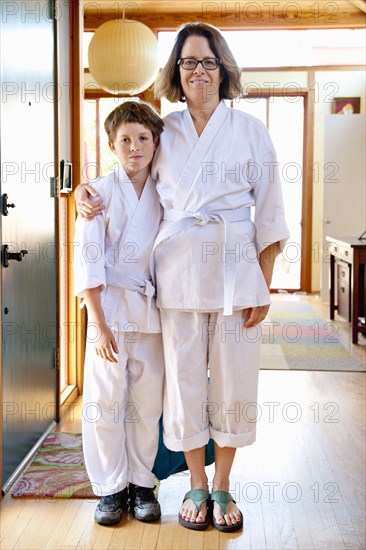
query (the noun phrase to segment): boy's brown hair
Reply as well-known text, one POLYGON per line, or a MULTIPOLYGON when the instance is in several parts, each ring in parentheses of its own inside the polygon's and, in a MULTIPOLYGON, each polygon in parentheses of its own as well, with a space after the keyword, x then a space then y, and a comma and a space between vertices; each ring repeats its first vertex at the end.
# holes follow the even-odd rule
POLYGON ((152 107, 152 106, 145 102, 133 100, 135 101, 126 101, 115 108, 107 117, 104 123, 104 127, 110 142, 115 140, 118 127, 123 123, 138 123, 143 125, 151 131, 155 143, 157 141, 164 127, 164 123, 152 107))

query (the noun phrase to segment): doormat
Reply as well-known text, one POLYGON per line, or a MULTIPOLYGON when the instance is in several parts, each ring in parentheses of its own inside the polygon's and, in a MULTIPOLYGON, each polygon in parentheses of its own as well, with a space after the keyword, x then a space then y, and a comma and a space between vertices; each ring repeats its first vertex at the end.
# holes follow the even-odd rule
POLYGON ((13 497, 27 497, 39 499, 50 498, 81 498, 85 499, 94 498, 100 498, 94 495, 85 467, 82 446, 82 438, 80 433, 68 433, 59 432, 49 434, 44 441, 38 452, 30 465, 25 471, 20 479, 15 484, 11 493, 13 497))
MULTIPOLYGON (((339 336, 339 324, 337 320, 321 319, 307 299, 292 295, 273 295, 270 311, 261 328, 262 338, 261 358, 260 369, 285 370, 364 372, 366 368, 365 360, 361 363, 351 356, 349 352, 341 342, 339 336)), ((366 347, 362 350, 366 352, 366 347)))

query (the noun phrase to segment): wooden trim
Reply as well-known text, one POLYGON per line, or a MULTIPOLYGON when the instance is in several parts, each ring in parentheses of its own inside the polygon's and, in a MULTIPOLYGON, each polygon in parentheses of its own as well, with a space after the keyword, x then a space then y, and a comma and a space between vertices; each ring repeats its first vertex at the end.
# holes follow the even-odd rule
POLYGON ((312 238, 313 216, 313 169, 314 147, 314 118, 315 96, 315 70, 308 70, 308 83, 309 93, 305 94, 304 103, 304 140, 303 163, 302 194, 301 247, 302 252, 301 257, 301 273, 302 289, 309 293, 312 291, 312 238))
POLYGON ((100 98, 97 98, 95 103, 96 113, 96 161, 97 173, 97 177, 100 177, 101 169, 101 160, 100 139, 100 98))
POLYGON ((361 11, 364 13, 366 13, 366 4, 365 0, 349 0, 351 3, 352 4, 356 7, 361 11))
POLYGON ((68 385, 61 393, 61 399, 60 418, 62 418, 75 400, 78 396, 79 392, 77 387, 73 385, 68 385))
MULTIPOLYGON (((253 72, 294 72, 314 70, 321 71, 319 70, 329 71, 360 70, 364 71, 366 68, 366 64, 357 64, 355 65, 323 65, 301 66, 287 66, 265 67, 241 67, 242 73, 253 72)), ((84 74, 90 74, 90 70, 87 66, 84 70, 84 74)), ((115 97, 115 94, 108 94, 112 97, 115 97)), ((93 90, 97 90, 95 87, 93 90)), ((85 90, 89 91, 88 89, 85 90)))
POLYGON ((285 91, 279 87, 278 89, 266 87, 261 87, 259 92, 257 88, 251 87, 253 88, 248 88, 247 93, 244 97, 249 97, 253 96, 260 97, 269 97, 273 96, 276 97, 283 97, 292 96, 290 97, 304 96, 308 92, 308 88, 288 88, 287 87, 285 91))
MULTIPOLYGON (((272 17, 269 12, 269 2, 266 17, 263 11, 263 17, 259 20, 250 21, 247 17, 235 14, 235 5, 242 9, 243 2, 235 2, 226 3, 213 2, 211 4, 216 12, 210 14, 201 12, 191 13, 182 12, 173 14, 160 13, 148 14, 140 13, 132 18, 144 24, 154 31, 175 31, 178 26, 189 21, 203 21, 211 24, 222 30, 288 30, 342 28, 365 28, 365 16, 361 11, 355 12, 334 13, 326 12, 322 4, 317 13, 305 12, 296 20, 283 16, 282 12, 274 11, 272 17), (233 10, 226 13, 225 17, 221 16, 220 5, 226 5, 233 10), (165 23, 162 25, 162 18, 165 23)), ((85 14, 84 21, 84 31, 93 32, 104 23, 114 18, 113 13, 85 14)))
MULTIPOLYGON (((270 96, 268 95, 264 95, 264 96, 266 100, 266 125, 269 131, 270 115, 270 96)), ((263 98, 263 95, 262 96, 263 98)))
MULTIPOLYGON (((71 124, 71 156, 73 164, 73 188, 83 181, 82 169, 84 160, 83 143, 83 118, 82 107, 84 78, 82 58, 82 37, 83 33, 82 2, 70 2, 70 33, 71 41, 70 56, 71 78, 72 83, 70 100, 71 124)), ((70 253, 68 269, 69 286, 68 291, 69 317, 68 337, 69 347, 69 358, 70 385, 76 385, 80 394, 82 391, 82 374, 84 359, 85 339, 85 313, 80 311, 79 304, 79 299, 75 298, 73 291, 73 259, 72 246, 69 246, 70 253)), ((74 236, 76 212, 74 198, 72 194, 68 200, 68 242, 72 244, 74 236)))
POLYGON ((337 71, 352 70, 356 70, 365 71, 366 67, 365 63, 360 65, 323 65, 301 66, 295 66, 265 67, 256 67, 242 68, 242 73, 253 72, 297 72, 313 70, 320 71, 337 71))

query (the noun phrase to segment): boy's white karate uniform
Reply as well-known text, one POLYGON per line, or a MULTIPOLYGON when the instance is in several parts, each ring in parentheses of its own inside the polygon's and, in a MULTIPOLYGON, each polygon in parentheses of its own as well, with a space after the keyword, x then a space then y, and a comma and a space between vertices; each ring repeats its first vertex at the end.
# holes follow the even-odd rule
POLYGON ((75 236, 74 281, 76 295, 82 296, 84 290, 102 285, 101 301, 106 320, 113 331, 119 351, 117 364, 102 359, 95 352, 94 343, 100 335, 98 327, 88 324, 84 378, 82 431, 86 467, 95 493, 104 496, 122 490, 128 482, 147 487, 154 487, 154 477, 151 472, 158 447, 159 421, 162 411, 162 397, 164 366, 160 318, 154 299, 155 289, 151 281, 149 262, 152 248, 161 219, 161 208, 154 181, 149 176, 139 201, 132 183, 120 166, 115 172, 92 183, 102 198, 106 209, 92 220, 77 219, 75 236))
POLYGON ((165 128, 154 160, 152 174, 158 181, 157 187, 164 210, 164 217, 154 249, 154 257, 157 286, 157 304, 161 312, 166 368, 166 390, 164 394, 164 441, 169 449, 187 451, 203 446, 211 436, 220 446, 239 447, 253 442, 255 438, 255 420, 253 416, 257 394, 257 382, 259 366, 260 326, 244 331, 241 309, 270 303, 270 296, 256 255, 271 243, 280 241, 282 247, 290 235, 285 221, 278 165, 273 145, 266 128, 258 119, 237 110, 231 109, 221 102, 209 120, 202 134, 198 136, 188 110, 172 113, 165 118, 165 128), (254 224, 250 218, 250 208, 254 206, 254 224), (210 370, 210 385, 207 384, 207 366, 210 370))

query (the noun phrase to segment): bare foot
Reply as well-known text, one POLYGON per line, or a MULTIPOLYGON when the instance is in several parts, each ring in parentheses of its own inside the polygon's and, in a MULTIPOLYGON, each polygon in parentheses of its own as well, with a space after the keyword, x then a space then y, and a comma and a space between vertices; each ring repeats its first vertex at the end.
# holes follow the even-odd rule
POLYGON ((213 513, 214 517, 216 521, 219 525, 234 525, 240 522, 241 518, 241 514, 239 509, 233 501, 229 501, 225 515, 222 514, 222 510, 217 502, 214 502, 213 513))
POLYGON ((192 500, 188 498, 189 499, 185 500, 180 509, 180 514, 183 519, 187 521, 199 523, 203 523, 206 521, 207 511, 207 506, 206 501, 202 503, 198 512, 197 511, 195 506, 192 500))

